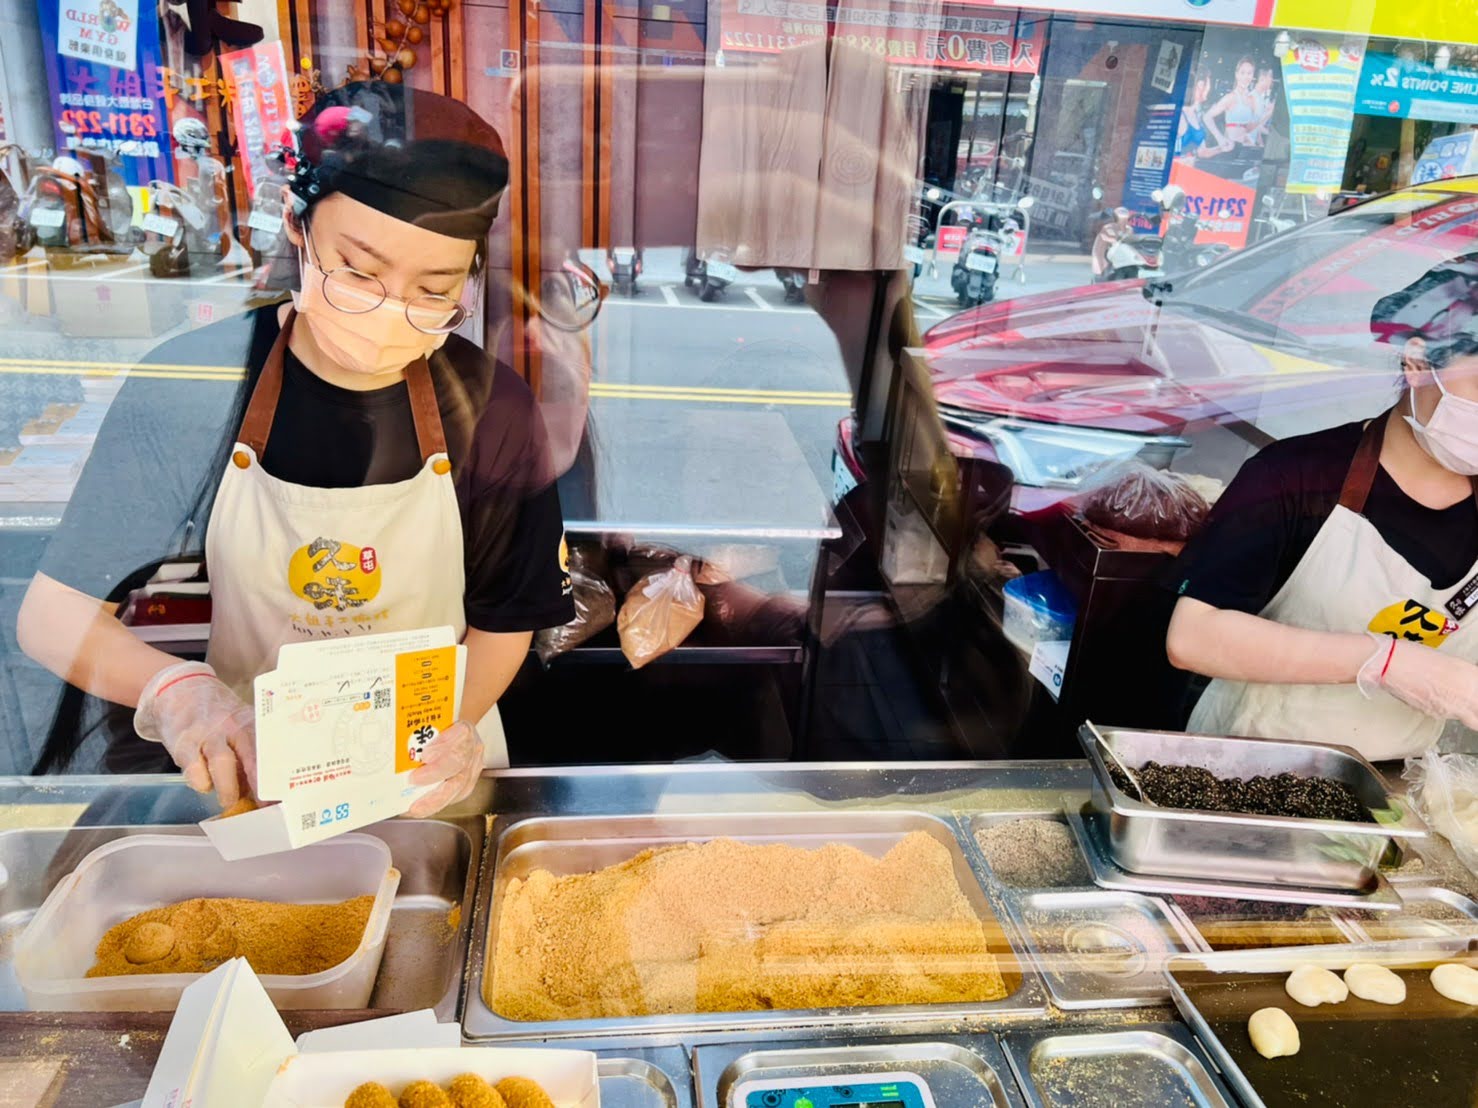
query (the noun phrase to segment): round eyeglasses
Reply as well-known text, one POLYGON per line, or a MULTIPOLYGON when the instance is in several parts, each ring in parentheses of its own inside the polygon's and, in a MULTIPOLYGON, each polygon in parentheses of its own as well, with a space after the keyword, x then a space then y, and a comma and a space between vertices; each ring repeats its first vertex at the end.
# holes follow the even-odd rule
POLYGON ((331 306, 348 314, 366 314, 386 303, 401 308, 412 327, 426 334, 446 334, 456 330, 467 319, 468 311, 458 300, 440 294, 426 293, 406 301, 391 297, 380 279, 345 265, 325 271, 320 264, 310 235, 305 235, 313 263, 323 275, 323 290, 325 298, 331 306))

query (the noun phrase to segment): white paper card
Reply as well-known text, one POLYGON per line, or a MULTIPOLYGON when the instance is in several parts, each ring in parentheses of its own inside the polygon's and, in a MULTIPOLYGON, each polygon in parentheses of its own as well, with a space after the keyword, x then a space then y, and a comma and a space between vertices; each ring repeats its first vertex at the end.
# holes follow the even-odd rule
POLYGON ((280 803, 227 819, 206 820, 201 826, 227 860, 296 848, 399 815, 435 786, 412 786, 410 778, 426 745, 458 717, 467 656, 450 626, 394 633, 343 637, 286 645, 279 649, 278 668, 255 679, 254 688, 258 762, 257 795, 263 801, 280 803))
POLYGON ((245 959, 231 960, 184 989, 142 1102, 143 1108, 178 1108, 182 1105, 262 1104, 283 1060, 296 1051, 292 1039, 271 1001, 245 959))

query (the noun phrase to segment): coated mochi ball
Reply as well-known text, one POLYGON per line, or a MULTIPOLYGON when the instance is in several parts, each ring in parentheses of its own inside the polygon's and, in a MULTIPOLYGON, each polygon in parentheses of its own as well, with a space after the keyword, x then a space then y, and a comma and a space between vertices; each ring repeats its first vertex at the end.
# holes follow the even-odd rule
POLYGON ((418 1080, 407 1086, 401 1093, 398 1104, 400 1108, 451 1108, 452 1103, 447 1094, 441 1087, 427 1080, 418 1080))
POLYGON ((469 1073, 460 1075, 452 1080, 446 1088, 454 1108, 505 1108, 505 1103, 498 1091, 479 1075, 469 1073))
POLYGON ((496 1089, 505 1102, 508 1108, 554 1108, 553 1101, 538 1083, 526 1077, 510 1077, 496 1083, 496 1089))
POLYGON ((376 1082, 366 1082, 354 1089, 345 1101, 344 1108, 398 1108, 396 1100, 387 1087, 376 1082))

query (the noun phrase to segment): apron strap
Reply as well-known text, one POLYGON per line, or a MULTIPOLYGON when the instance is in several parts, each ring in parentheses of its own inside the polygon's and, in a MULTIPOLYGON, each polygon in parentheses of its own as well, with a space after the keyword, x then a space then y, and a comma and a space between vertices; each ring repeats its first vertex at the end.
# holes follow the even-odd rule
MULTIPOLYGON (((237 438, 238 442, 251 448, 259 460, 263 458, 282 389, 284 359, 296 314, 295 309, 289 308, 287 315, 266 359, 246 409, 237 438)), ((419 451, 423 465, 435 455, 447 453, 444 431, 427 359, 421 358, 406 368, 406 380, 419 451)))
MULTIPOLYGON (((1365 428, 1344 482, 1338 503, 1350 511, 1362 515, 1377 470, 1387 422, 1395 408, 1370 421, 1365 428)), ((1478 475, 1471 479, 1474 501, 1478 504, 1478 475)))
POLYGON ((1338 503, 1349 511, 1362 515, 1378 468, 1385 430, 1390 410, 1366 424, 1343 484, 1338 503))

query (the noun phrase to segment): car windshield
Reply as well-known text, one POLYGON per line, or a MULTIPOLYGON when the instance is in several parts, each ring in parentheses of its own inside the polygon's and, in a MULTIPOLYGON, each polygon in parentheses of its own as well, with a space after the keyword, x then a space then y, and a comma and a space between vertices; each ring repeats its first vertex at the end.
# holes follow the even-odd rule
POLYGON ((1383 197, 1259 244, 1189 276, 1168 282, 1169 290, 1149 288, 1170 311, 1192 315, 1244 336, 1349 360, 1365 361, 1375 340, 1367 324, 1381 300, 1405 288, 1432 269, 1478 252, 1478 196, 1459 192, 1414 190, 1383 197))

